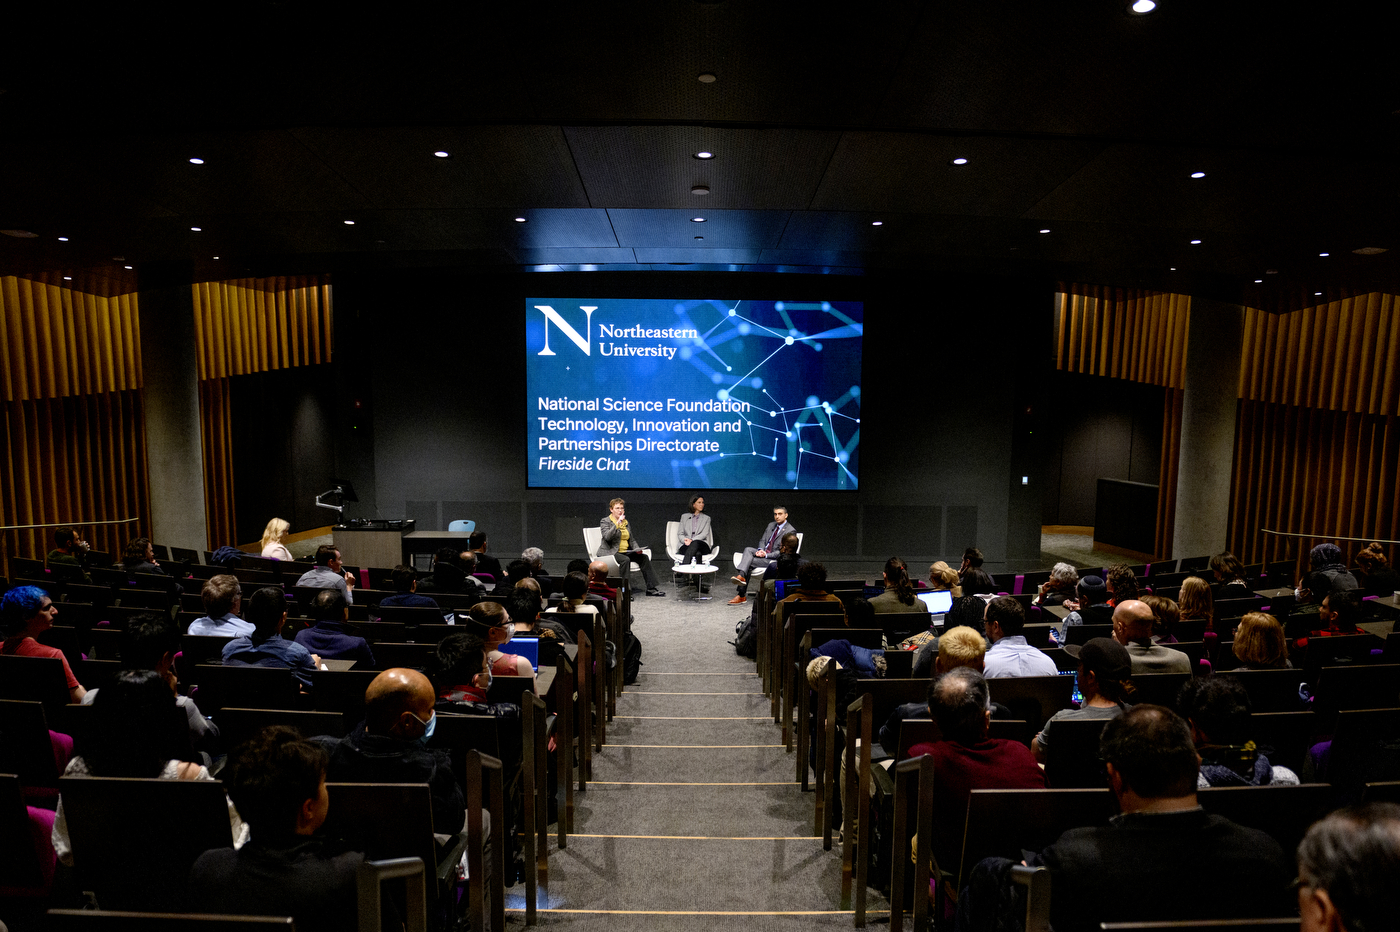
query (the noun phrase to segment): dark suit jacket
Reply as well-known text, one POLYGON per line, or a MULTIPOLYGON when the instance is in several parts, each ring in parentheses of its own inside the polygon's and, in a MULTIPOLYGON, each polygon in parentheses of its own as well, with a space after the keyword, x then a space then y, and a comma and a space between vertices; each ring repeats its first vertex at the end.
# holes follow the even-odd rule
POLYGON ((788 522, 784 522, 781 532, 774 538, 774 531, 780 527, 776 522, 770 521, 755 548, 757 550, 763 550, 768 549, 768 541, 772 538, 771 552, 776 553, 781 543, 781 537, 788 532, 797 533, 797 529, 788 522))

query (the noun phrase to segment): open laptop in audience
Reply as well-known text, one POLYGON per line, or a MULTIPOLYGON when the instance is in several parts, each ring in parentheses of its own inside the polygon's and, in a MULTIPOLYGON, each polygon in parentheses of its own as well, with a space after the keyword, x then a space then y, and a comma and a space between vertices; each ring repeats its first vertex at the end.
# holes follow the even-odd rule
POLYGON ((517 636, 501 645, 500 649, 503 654, 513 654, 523 657, 529 661, 533 670, 538 673, 539 665, 540 637, 517 636))
POLYGON ((931 627, 942 627, 944 622, 944 616, 951 607, 952 601, 952 594, 950 590, 939 590, 935 591, 916 591, 917 598, 925 604, 931 616, 931 627))

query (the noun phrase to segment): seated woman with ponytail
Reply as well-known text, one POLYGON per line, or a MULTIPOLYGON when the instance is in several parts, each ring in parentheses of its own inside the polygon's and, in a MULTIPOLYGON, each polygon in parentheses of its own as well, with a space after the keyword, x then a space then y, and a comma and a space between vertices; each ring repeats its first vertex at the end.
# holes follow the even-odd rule
POLYGON ((899 557, 890 557, 884 567, 883 578, 886 591, 869 601, 876 614, 900 612, 923 612, 927 610, 924 603, 915 596, 915 590, 904 562, 899 557))
POLYGON ((1135 690, 1130 680, 1131 660, 1126 648, 1111 638, 1093 638, 1083 645, 1068 645, 1063 649, 1078 660, 1078 685, 1084 700, 1078 709, 1063 710, 1052 716, 1032 742, 1031 749, 1038 762, 1045 762, 1054 724, 1066 720, 1107 720, 1118 717, 1127 709, 1127 702, 1135 690))

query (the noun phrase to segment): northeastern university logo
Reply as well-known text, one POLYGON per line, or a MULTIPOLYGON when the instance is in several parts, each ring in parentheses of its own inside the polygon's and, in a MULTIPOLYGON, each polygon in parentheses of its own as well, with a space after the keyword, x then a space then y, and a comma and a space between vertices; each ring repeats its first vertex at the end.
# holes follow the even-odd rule
POLYGON ((581 335, 563 316, 551 306, 536 304, 535 308, 544 314, 545 321, 544 329, 545 339, 544 348, 536 354, 543 356, 553 356, 557 355, 550 346, 550 324, 552 323, 581 351, 586 355, 591 356, 591 316, 598 306, 579 306, 585 315, 584 329, 585 335, 581 335))

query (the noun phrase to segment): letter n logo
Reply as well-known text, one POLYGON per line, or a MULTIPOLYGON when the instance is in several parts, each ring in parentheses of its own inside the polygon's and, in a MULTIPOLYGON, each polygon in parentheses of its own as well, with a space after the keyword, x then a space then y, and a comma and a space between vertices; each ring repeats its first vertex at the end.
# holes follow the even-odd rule
POLYGON ((545 347, 536 355, 544 355, 553 356, 557 354, 549 347, 550 322, 554 323, 585 355, 591 356, 591 313, 596 310, 598 306, 580 306, 587 316, 587 322, 585 328, 588 337, 581 336, 552 306, 536 306, 543 314, 545 318, 545 347))

